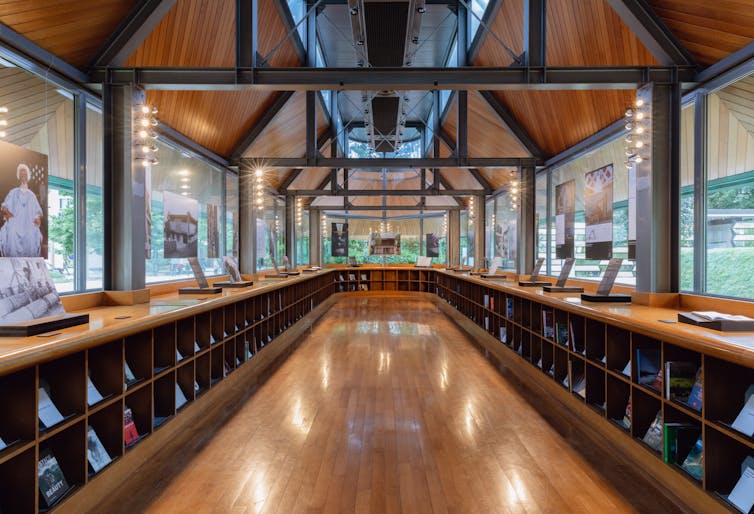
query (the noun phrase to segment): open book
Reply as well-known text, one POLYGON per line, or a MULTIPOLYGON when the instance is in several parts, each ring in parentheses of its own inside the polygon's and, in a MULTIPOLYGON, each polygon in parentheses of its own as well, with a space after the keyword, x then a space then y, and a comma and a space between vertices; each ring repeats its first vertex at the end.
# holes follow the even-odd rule
POLYGON ((746 316, 740 315, 734 315, 722 313, 714 311, 693 311, 690 313, 706 321, 754 321, 754 319, 746 316))

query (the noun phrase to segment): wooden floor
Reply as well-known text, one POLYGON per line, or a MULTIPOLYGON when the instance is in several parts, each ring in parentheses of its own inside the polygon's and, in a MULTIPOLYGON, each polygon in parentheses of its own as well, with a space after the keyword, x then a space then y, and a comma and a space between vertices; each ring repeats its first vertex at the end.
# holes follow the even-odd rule
POLYGON ((558 513, 678 512, 677 508, 653 489, 647 480, 608 457, 551 412, 540 414, 534 405, 536 395, 498 373, 458 329, 427 300, 351 297, 340 300, 315 328, 309 337, 236 413, 208 433, 200 429, 179 449, 166 447, 97 512, 212 513, 273 512, 439 512, 487 513, 500 512, 535 512, 558 513))

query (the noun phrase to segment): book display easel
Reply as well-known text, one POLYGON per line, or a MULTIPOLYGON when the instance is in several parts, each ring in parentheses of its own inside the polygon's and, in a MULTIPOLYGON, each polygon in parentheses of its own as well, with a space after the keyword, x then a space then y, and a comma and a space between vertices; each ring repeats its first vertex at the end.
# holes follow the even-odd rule
POLYGON ((542 281, 538 280, 538 277, 544 262, 544 258, 538 258, 535 263, 530 277, 528 280, 523 281, 519 281, 519 286, 524 287, 536 287, 551 286, 552 284, 547 281, 542 281))
POLYGON ((543 286, 543 291, 550 293, 556 292, 560 293, 567 292, 577 292, 581 293, 584 291, 583 287, 571 286, 566 286, 566 283, 575 262, 574 257, 565 259, 558 278, 555 285, 549 285, 543 286))
POLYGON ((206 278, 199 262, 197 258, 191 256, 188 260, 196 281, 197 283, 197 287, 184 287, 179 289, 179 294, 217 294, 222 291, 222 287, 210 286, 206 278))
POLYGON ((582 300, 593 302, 624 302, 622 303, 631 302, 631 295, 621 294, 610 294, 621 266, 622 262, 622 258, 612 258, 609 262, 602 279, 598 287, 596 294, 588 293, 584 293, 580 296, 582 300))
POLYGON ((331 275, 307 275, 288 282, 240 292, 178 309, 168 317, 152 316, 146 321, 134 319, 130 335, 109 337, 105 333, 98 344, 73 350, 67 355, 52 354, 51 358, 19 369, 6 359, 0 359, 0 509, 3 513, 44 512, 63 505, 102 473, 118 466, 118 462, 195 403, 206 393, 223 385, 226 378, 249 363, 257 362, 255 357, 287 330, 310 313, 334 292, 331 275))

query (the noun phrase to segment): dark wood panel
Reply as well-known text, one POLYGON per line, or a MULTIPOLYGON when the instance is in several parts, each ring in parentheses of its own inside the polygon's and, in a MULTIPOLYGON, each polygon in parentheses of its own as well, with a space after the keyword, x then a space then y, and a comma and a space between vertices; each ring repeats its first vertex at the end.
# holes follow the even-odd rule
MULTIPOLYGON (((235 62, 235 0, 180 0, 161 21, 128 61, 128 66, 233 66, 235 62)), ((259 32, 258 47, 261 54, 266 55, 286 36, 286 31, 272 0, 260 0, 259 5, 259 32)), ((300 64, 290 41, 286 41, 274 55, 270 62, 274 66, 295 66, 300 64)))
POLYGON ((656 65, 656 61, 630 29, 622 21, 605 0, 549 0, 547 4, 547 25, 546 58, 549 66, 598 66, 621 65, 656 65))
POLYGON ((0 2, 0 21, 31 41, 76 67, 84 67, 95 57, 99 49, 136 4, 136 0, 17 0, 0 2))
POLYGON ((634 90, 600 90, 598 91, 503 91, 495 93, 499 100, 508 107, 521 124, 547 156, 552 156, 566 149, 619 119, 623 117, 626 107, 633 102, 635 95, 634 90))
POLYGON ((713 64, 754 41, 754 2, 749 0, 648 0, 648 2, 662 20, 699 63, 707 65, 713 64))

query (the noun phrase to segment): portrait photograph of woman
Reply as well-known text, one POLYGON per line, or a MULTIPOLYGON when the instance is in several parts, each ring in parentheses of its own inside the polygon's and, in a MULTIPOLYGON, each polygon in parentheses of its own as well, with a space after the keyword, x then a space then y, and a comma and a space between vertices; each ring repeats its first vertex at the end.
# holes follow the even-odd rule
POLYGON ((0 164, 0 257, 46 257, 46 224, 47 156, 8 143, 2 142, 2 158, 0 164))

